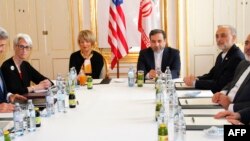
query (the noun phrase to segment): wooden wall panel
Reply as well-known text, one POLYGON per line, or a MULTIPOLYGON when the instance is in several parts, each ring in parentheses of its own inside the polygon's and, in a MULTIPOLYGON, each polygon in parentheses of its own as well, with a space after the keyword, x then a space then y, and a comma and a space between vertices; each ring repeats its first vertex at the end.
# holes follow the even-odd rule
POLYGON ((55 79, 58 73, 60 73, 65 77, 69 71, 69 58, 53 58, 52 62, 53 70, 53 76, 51 76, 55 79))
POLYGON ((195 64, 194 68, 195 70, 195 74, 198 76, 205 74, 203 73, 208 73, 213 66, 214 66, 215 56, 212 54, 204 54, 202 55, 195 55, 194 58, 195 63, 193 64, 195 64))
POLYGON ((41 71, 40 66, 41 68, 40 59, 31 59, 30 62, 33 67, 38 71, 40 72, 41 71))
MULTIPOLYGON (((119 75, 119 77, 127 77, 127 73, 129 68, 131 65, 135 67, 134 68, 136 71, 136 67, 138 58, 138 53, 129 53, 128 55, 120 60, 119 61, 119 65, 120 67, 119 72, 120 70, 119 75)), ((101 50, 100 48, 100 51, 106 59, 108 61, 109 65, 109 69, 110 77, 112 78, 116 78, 117 76, 117 65, 112 71, 110 68, 111 64, 110 66, 111 58, 111 53, 110 49, 106 48, 102 48, 101 50)))

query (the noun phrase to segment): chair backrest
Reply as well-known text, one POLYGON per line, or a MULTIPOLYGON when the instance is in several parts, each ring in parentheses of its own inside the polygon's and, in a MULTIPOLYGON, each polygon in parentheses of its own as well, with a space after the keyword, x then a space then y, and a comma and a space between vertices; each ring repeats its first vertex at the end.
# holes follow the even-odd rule
POLYGON ((105 74, 105 78, 109 78, 109 65, 107 59, 102 55, 104 60, 105 74))
POLYGON ((109 78, 109 65, 107 60, 100 51, 99 48, 95 47, 94 49, 93 47, 93 50, 101 54, 103 58, 104 64, 104 65, 103 69, 101 73, 102 73, 101 76, 101 77, 105 78, 109 78))

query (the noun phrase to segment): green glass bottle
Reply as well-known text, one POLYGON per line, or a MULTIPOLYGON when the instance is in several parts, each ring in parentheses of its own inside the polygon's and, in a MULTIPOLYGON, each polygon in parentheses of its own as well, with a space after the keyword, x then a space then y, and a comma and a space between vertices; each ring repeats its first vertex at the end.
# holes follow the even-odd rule
POLYGON ((167 127, 165 123, 161 123, 159 126, 158 131, 158 141, 168 141, 168 131, 167 127))
POLYGON ((158 117, 159 116, 160 110, 162 106, 161 102, 157 102, 156 105, 155 118, 156 122, 158 117))
POLYGON ((137 86, 139 87, 143 87, 144 79, 144 71, 140 70, 137 72, 137 86))
POLYGON ((74 92, 70 92, 69 97, 69 107, 71 108, 75 108, 76 106, 76 100, 74 92))
POLYGON ((8 130, 5 130, 4 133, 4 138, 5 140, 3 141, 11 141, 10 135, 8 134, 10 134, 8 130))
POLYGON ((40 127, 41 125, 41 121, 40 112, 38 107, 35 107, 35 115, 36 123, 36 127, 40 127))
POLYGON ((157 84, 158 76, 156 76, 155 79, 154 83, 155 81, 155 88, 156 90, 160 88, 159 87, 157 84))
POLYGON ((92 89, 93 87, 93 81, 92 76, 87 76, 87 89, 92 89))

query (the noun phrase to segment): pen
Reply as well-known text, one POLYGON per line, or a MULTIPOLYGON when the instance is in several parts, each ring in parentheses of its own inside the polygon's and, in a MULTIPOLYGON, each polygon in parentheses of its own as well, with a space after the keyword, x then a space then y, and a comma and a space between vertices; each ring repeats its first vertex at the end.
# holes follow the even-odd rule
POLYGON ((195 120, 193 116, 192 118, 192 122, 195 123, 195 120))
POLYGON ((186 100, 185 98, 185 103, 188 104, 187 98, 186 100))
POLYGON ((201 93, 201 91, 195 91, 193 92, 189 92, 185 93, 185 96, 192 97, 197 97, 195 96, 201 93))

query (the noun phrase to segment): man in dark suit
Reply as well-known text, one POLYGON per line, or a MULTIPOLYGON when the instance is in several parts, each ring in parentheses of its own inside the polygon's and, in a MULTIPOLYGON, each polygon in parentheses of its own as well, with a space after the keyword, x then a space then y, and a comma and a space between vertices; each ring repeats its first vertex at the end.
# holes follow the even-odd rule
POLYGON ((243 60, 244 60, 244 55, 239 48, 235 45, 236 37, 236 31, 233 27, 229 26, 218 26, 218 28, 216 34, 216 40, 218 48, 222 50, 222 51, 217 57, 215 65, 210 71, 208 74, 203 74, 205 75, 196 77, 192 75, 183 78, 186 85, 191 86, 193 86, 198 89, 203 89, 210 90, 214 93, 220 91, 225 85, 231 81, 232 81, 235 70, 238 64, 243 60))
POLYGON ((223 111, 218 113, 214 116, 216 119, 225 118, 231 123, 235 125, 237 125, 246 124, 246 125, 250 124, 250 107, 246 107, 248 108, 245 108, 237 112, 223 111))
POLYGON ((227 85, 222 89, 222 91, 215 93, 213 97, 212 96, 212 101, 221 105, 227 110, 236 112, 250 106, 250 94, 249 96, 250 88, 250 34, 249 34, 245 42, 245 44, 244 51, 246 60, 241 61, 237 68, 236 69, 233 80, 227 85))
MULTIPOLYGON (((9 92, 7 91, 3 76, 2 77, 2 73, 0 69, 0 112, 11 112, 14 108, 15 107, 11 104, 7 104, 6 102, 8 102, 8 101, 12 103, 16 100, 18 99, 19 100, 27 100, 26 98, 18 94, 7 93, 9 92)), ((0 27, 0 55, 5 49, 5 47, 7 43, 8 35, 5 29, 4 29, 0 27)))
POLYGON ((159 29, 155 29, 151 31, 149 35, 150 41, 151 46, 147 48, 140 51, 137 66, 137 71, 139 70, 143 70, 145 75, 146 80, 147 79, 151 79, 155 78, 157 74, 156 69, 158 69, 158 68, 163 72, 165 72, 167 65, 170 69, 172 74, 172 78, 178 78, 180 74, 180 60, 179 51, 175 49, 166 46, 167 44, 166 38, 166 34, 163 30, 159 29))

